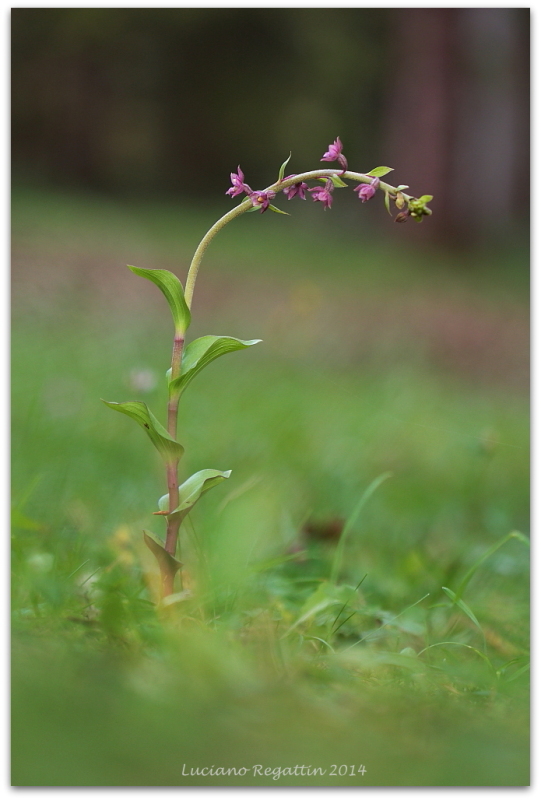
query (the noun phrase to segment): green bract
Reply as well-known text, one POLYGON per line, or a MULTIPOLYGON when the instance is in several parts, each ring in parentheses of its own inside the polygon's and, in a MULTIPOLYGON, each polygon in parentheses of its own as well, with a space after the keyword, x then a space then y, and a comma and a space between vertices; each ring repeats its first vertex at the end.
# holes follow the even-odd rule
POLYGON ((177 442, 173 439, 148 408, 146 404, 140 401, 130 401, 122 403, 103 401, 106 405, 111 408, 125 414, 135 420, 146 432, 154 445, 166 461, 173 459, 180 459, 184 452, 184 448, 177 442))
MULTIPOLYGON (((179 503, 176 509, 172 510, 171 514, 182 514, 183 517, 195 504, 203 494, 229 477, 232 470, 224 471, 220 471, 212 469, 205 469, 194 474, 183 483, 179 488, 179 503)), ((158 506, 161 512, 166 512, 169 507, 169 495, 167 494, 160 498, 158 502, 158 506)))
POLYGON ((422 219, 423 215, 429 215, 433 212, 425 205, 434 198, 430 195, 424 195, 421 197, 408 200, 408 207, 411 215, 414 220, 420 222, 422 219))
POLYGON ((392 171, 394 171, 394 168, 390 168, 385 166, 381 166, 373 169, 370 172, 366 173, 368 176, 375 177, 382 177, 392 171))
POLYGON ((174 322, 176 333, 184 334, 190 325, 191 318, 191 314, 185 300, 183 287, 177 276, 167 270, 159 269, 149 269, 139 268, 128 265, 128 268, 135 274, 145 278, 157 285, 164 295, 170 307, 174 322))
POLYGON ((329 178, 332 182, 335 188, 347 188, 348 184, 343 181, 338 175, 332 175, 319 178, 322 183, 326 183, 329 178))
POLYGON ((241 340, 233 337, 208 335, 196 339, 187 346, 183 357, 180 376, 169 383, 170 396, 179 396, 194 377, 206 366, 217 358, 227 353, 246 348, 260 342, 260 339, 248 340, 241 340))
POLYGON ((285 168, 291 158, 292 155, 290 151, 289 157, 283 162, 283 163, 280 168, 277 182, 279 182, 283 180, 285 171, 285 168))

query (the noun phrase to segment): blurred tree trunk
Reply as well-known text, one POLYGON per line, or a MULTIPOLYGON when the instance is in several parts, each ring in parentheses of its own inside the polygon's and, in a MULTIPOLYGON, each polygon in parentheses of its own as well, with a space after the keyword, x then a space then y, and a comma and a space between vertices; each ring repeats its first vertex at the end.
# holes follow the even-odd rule
POLYGON ((527 89, 529 9, 499 9, 419 8, 415 9, 396 9, 389 15, 392 70, 386 125, 389 161, 396 169, 397 181, 414 175, 413 194, 430 193, 435 195, 429 235, 454 243, 466 241, 476 234, 504 232, 525 214, 527 199, 528 152, 527 89))

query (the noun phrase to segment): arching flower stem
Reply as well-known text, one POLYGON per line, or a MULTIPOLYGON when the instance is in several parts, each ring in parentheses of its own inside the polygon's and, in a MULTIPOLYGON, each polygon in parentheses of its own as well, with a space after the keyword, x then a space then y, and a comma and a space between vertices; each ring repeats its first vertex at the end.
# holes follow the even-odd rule
MULTIPOLYGON (((187 305, 191 308, 196 278, 206 249, 218 232, 234 219, 253 208, 251 197, 246 197, 241 203, 223 216, 210 228, 201 241, 196 250, 189 268, 185 289, 185 297, 187 305)), ((348 179, 362 183, 372 184, 373 176, 351 171, 343 171, 339 169, 318 169, 313 171, 297 174, 274 183, 262 191, 278 192, 301 182, 326 177, 336 176, 342 179, 348 179)), ((392 195, 400 191, 406 201, 413 198, 397 188, 380 180, 377 188, 392 195)))

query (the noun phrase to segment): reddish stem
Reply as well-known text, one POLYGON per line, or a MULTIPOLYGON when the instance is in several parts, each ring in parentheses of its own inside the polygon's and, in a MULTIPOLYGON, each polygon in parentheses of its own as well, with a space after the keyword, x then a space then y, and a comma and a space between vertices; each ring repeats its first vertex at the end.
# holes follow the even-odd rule
MULTIPOLYGON (((178 506, 179 499, 178 484, 178 459, 168 463, 166 468, 169 499, 169 514, 178 506)), ((180 524, 180 518, 176 515, 172 517, 168 517, 165 547, 166 552, 175 557, 177 548, 180 524)), ((171 381, 180 375, 184 342, 184 335, 176 333, 174 339, 171 366, 171 381)), ((169 435, 176 440, 179 396, 170 396, 167 412, 167 426, 169 435)), ((162 584, 164 597, 173 593, 175 573, 162 569, 162 584)))

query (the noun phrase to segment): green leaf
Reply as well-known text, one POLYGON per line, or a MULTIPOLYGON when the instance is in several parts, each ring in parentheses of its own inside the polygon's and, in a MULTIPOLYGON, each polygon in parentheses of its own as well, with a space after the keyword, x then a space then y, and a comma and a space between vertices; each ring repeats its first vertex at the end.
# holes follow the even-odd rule
POLYGON ((375 168, 366 174, 369 176, 374 177, 381 177, 385 175, 394 170, 394 168, 390 168, 385 166, 381 166, 375 168))
POLYGON ((147 546, 155 556, 158 562, 159 566, 174 574, 182 567, 182 563, 165 550, 165 543, 159 536, 148 530, 143 530, 144 541, 147 546))
POLYGON ((145 529, 144 528, 143 533, 146 541, 147 538, 151 539, 153 543, 162 549, 165 549, 165 541, 158 535, 145 529))
POLYGON ((419 198, 418 198, 421 203, 425 204, 433 200, 433 196, 431 195, 424 195, 419 198))
POLYGON ((450 589, 442 586, 442 589, 447 596, 452 600, 453 604, 457 605, 470 620, 482 631, 481 625, 480 624, 472 610, 469 607, 462 599, 458 598, 456 594, 450 589))
POLYGON ((218 357, 233 351, 244 349, 260 342, 260 339, 244 341, 233 337, 208 335, 196 339, 187 346, 183 357, 180 376, 170 382, 169 389, 172 396, 180 395, 192 379, 206 366, 218 357))
MULTIPOLYGON (((179 488, 179 504, 172 514, 179 514, 184 512, 183 517, 190 510, 205 492, 222 482, 226 479, 230 477, 231 470, 225 471, 220 471, 212 469, 205 469, 194 474, 183 483, 179 488)), ((166 512, 169 507, 169 495, 167 494, 160 498, 158 502, 158 506, 161 512, 166 512)))
POLYGON ((286 212, 278 208, 271 204, 269 204, 269 209, 276 213, 282 214, 285 215, 289 215, 288 212, 286 212))
POLYGON ((401 184, 397 187, 396 187, 398 191, 401 191, 409 188, 409 186, 407 185, 401 184))
POLYGON ((148 408, 146 404, 140 401, 130 401, 122 403, 103 401, 107 406, 134 419, 146 432, 152 442, 165 460, 180 459, 184 452, 184 448, 177 442, 173 439, 148 408))
POLYGON ((388 192, 385 192, 385 198, 384 200, 385 206, 389 214, 392 216, 392 213, 390 209, 390 197, 388 192))
POLYGON ((289 156, 283 164, 281 165, 278 176, 278 182, 282 181, 285 172, 285 168, 290 160, 292 156, 292 153, 290 152, 289 156))
POLYGON ((330 178, 335 188, 347 188, 348 184, 343 181, 338 175, 329 175, 331 176, 322 177, 317 179, 324 183, 330 178))
POLYGON ((177 276, 167 270, 159 269, 144 269, 128 265, 128 268, 135 274, 145 278, 157 285, 165 297, 170 307, 174 322, 176 332, 184 334, 190 325, 191 317, 190 311, 185 300, 183 287, 177 276))
POLYGON ((337 586, 324 580, 315 591, 305 602, 301 610, 300 616, 290 627, 285 633, 282 638, 286 637, 291 631, 301 624, 327 608, 334 605, 342 605, 350 600, 352 596, 355 592, 355 588, 347 585, 337 586))

